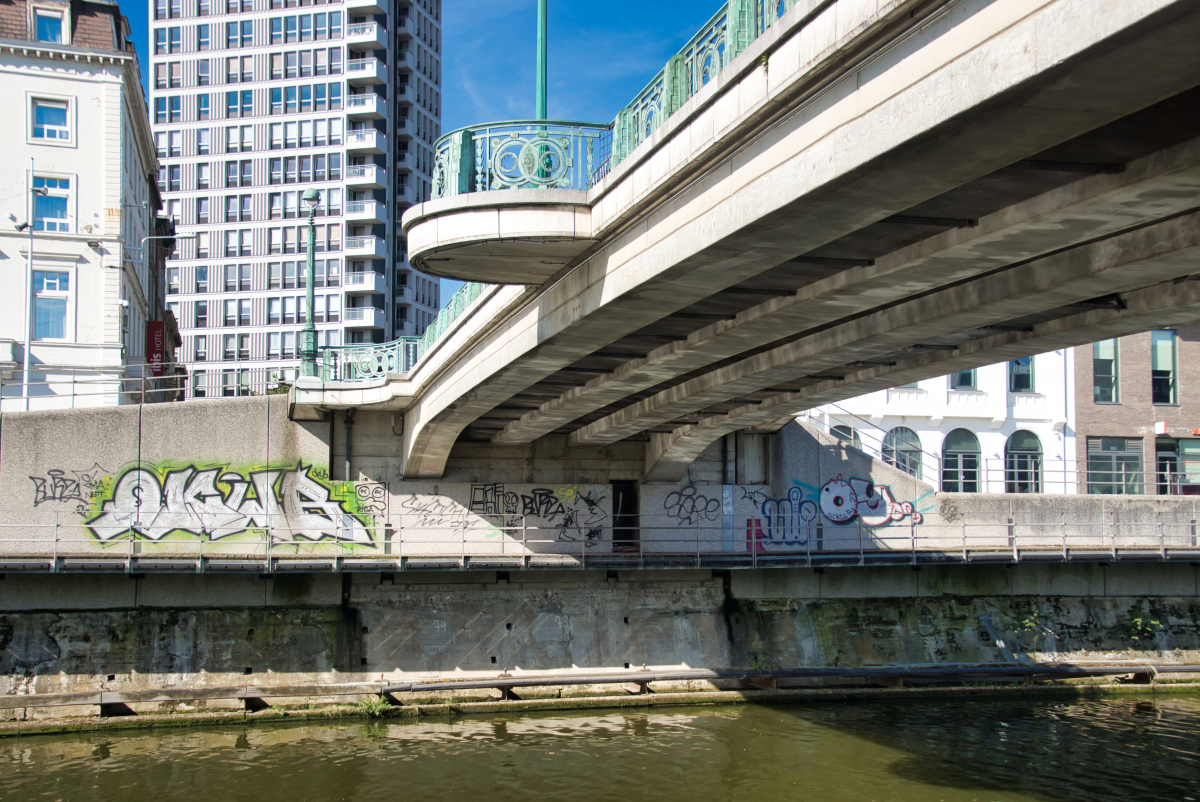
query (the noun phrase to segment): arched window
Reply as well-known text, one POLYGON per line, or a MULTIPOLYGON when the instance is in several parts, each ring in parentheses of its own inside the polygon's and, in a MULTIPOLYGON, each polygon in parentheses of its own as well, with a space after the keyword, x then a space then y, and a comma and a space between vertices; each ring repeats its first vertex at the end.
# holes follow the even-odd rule
POLYGON ((920 441, 918 437, 912 430, 902 427, 897 427, 888 432, 883 441, 883 457, 884 461, 915 477, 921 478, 922 456, 920 441))
POLYGON ((1005 480, 1007 493, 1042 493, 1042 448, 1039 440, 1034 433, 1022 430, 1014 433, 1007 441, 1005 455, 1005 480))
POLYGON ((858 434, 852 427, 844 425, 833 426, 831 430, 832 435, 842 444, 851 446, 857 449, 861 450, 861 442, 858 434))
POLYGON ((942 489, 946 492, 979 492, 980 445, 974 434, 964 429, 956 429, 947 436, 943 444, 942 475, 942 489))

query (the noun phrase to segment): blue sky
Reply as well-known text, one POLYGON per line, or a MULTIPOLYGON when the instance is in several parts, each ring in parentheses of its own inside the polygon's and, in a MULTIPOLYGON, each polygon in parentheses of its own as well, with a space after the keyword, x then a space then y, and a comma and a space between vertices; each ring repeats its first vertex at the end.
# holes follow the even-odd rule
MULTIPOLYGON (((609 123, 623 107, 719 8, 720 0, 606 0, 597 3, 580 0, 549 0, 549 116, 554 119, 609 123)), ((537 0, 443 0, 443 131, 479 123, 525 118, 533 116, 537 0)), ((129 19, 146 79, 148 72, 148 3, 126 0, 121 7, 129 19)), ((442 300, 447 300, 459 283, 443 281, 442 300)))

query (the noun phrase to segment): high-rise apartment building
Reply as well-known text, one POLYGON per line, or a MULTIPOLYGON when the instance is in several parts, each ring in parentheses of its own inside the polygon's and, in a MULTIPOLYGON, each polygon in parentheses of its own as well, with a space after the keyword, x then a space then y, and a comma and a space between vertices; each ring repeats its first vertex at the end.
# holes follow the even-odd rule
POLYGON ((189 366, 189 396, 246 395, 297 375, 301 331, 306 319, 305 261, 308 211, 300 200, 306 189, 317 188, 322 198, 316 213, 315 321, 319 347, 378 342, 422 333, 439 309, 437 281, 410 269, 398 223, 405 208, 430 197, 433 144, 440 134, 441 0, 151 0, 151 121, 160 162, 159 186, 182 239, 167 269, 169 304, 179 320, 183 343, 179 360, 189 366))

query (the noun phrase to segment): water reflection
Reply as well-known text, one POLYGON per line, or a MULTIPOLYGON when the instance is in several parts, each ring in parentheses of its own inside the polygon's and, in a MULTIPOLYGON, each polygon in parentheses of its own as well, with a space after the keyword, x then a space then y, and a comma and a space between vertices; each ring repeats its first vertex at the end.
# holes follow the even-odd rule
POLYGON ((0 741, 0 798, 68 800, 245 800, 274 801, 420 799, 555 800, 787 800, 957 802, 1200 800, 1200 703, 1189 698, 1076 702, 946 701, 865 702, 779 707, 683 708, 642 713, 536 715, 436 722, 333 723, 145 733, 42 736, 0 741))

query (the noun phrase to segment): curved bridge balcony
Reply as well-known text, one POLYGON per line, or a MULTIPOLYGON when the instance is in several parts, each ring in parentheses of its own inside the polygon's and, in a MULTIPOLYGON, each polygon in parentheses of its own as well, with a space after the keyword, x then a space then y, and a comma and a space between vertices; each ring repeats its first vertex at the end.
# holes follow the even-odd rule
POLYGON ((448 133, 435 144, 433 200, 410 208, 403 217, 403 228, 409 247, 410 262, 415 267, 434 276, 496 284, 542 285, 594 243, 588 194, 611 146, 611 126, 588 123, 529 120, 475 126, 448 133))

